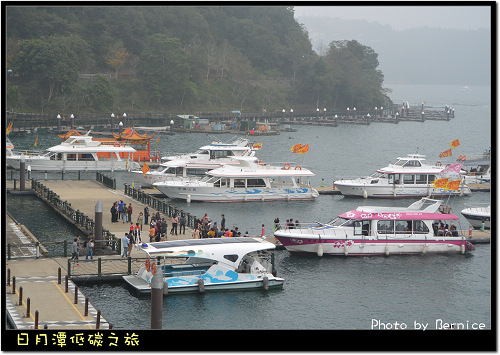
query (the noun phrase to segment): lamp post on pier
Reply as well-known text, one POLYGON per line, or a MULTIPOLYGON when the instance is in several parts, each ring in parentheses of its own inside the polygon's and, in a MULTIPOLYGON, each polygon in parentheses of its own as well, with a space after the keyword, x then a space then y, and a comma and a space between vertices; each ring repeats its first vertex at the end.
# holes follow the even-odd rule
POLYGON ((113 112, 111 115, 111 132, 114 132, 114 120, 115 116, 113 112))

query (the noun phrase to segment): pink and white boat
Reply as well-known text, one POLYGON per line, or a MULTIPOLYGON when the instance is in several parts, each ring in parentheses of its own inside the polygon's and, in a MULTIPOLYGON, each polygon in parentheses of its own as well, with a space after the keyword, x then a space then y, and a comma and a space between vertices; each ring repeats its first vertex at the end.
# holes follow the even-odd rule
POLYGON ((319 256, 326 255, 382 255, 405 254, 446 253, 459 253, 463 254, 467 251, 474 250, 474 246, 468 241, 458 224, 459 217, 449 213, 449 206, 442 206, 442 200, 423 198, 406 208, 394 207, 370 206, 362 206, 354 210, 343 213, 337 219, 325 224, 318 223, 310 224, 301 223, 297 229, 279 229, 274 234, 288 251, 293 252, 315 253, 319 256))

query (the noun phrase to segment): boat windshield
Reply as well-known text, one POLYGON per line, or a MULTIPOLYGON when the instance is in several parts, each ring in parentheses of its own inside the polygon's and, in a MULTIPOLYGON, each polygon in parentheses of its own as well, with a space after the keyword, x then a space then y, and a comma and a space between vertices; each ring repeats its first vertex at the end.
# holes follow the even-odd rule
POLYGON ((219 179, 219 177, 215 177, 209 176, 208 175, 204 177, 199 181, 209 183, 213 183, 219 179))
POLYGON ((388 178, 387 174, 385 173, 376 172, 372 174, 371 173, 370 177, 375 178, 388 178))
POLYGON ((338 217, 327 223, 328 225, 337 226, 348 225, 350 220, 343 218, 338 217))

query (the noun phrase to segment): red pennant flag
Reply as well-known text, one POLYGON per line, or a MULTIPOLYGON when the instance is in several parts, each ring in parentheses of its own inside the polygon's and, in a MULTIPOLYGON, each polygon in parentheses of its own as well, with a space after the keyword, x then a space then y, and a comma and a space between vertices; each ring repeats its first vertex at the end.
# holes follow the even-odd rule
POLYGON ((145 162, 142 168, 143 175, 145 176, 148 171, 150 170, 146 162, 145 162))
POLYGON ((452 151, 453 150, 449 149, 445 151, 441 153, 440 154, 439 156, 440 158, 452 156, 452 151))
POLYGON ((460 144, 459 140, 457 139, 453 141, 450 144, 451 147, 454 148, 458 147, 460 144))

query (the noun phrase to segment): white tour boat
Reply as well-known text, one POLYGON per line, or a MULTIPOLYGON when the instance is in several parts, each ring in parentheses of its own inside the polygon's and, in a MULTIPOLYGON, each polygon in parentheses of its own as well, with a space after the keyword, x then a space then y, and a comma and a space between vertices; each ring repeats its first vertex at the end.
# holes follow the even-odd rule
POLYGON ((463 209, 461 213, 467 220, 471 224, 473 228, 478 229, 482 228, 484 222, 484 229, 491 229, 491 216, 490 207, 489 203, 487 206, 482 206, 480 205, 463 209))
MULTIPOLYGON (((406 157, 398 157, 396 162, 378 170, 370 176, 354 179, 343 179, 335 181, 334 184, 341 193, 346 196, 355 196, 385 198, 405 198, 428 197, 444 197, 452 195, 470 195, 472 190, 464 184, 463 179, 458 190, 451 190, 444 188, 435 188, 433 182, 439 178, 440 174, 446 167, 439 162, 432 164, 425 163, 425 155, 415 154, 410 154, 406 157)), ((465 174, 465 171, 461 171, 460 174, 465 174)))
MULTIPOLYGON (((171 160, 160 164, 157 169, 144 173, 141 169, 132 171, 135 180, 143 187, 152 186, 157 182, 177 180, 180 178, 198 180, 204 177, 208 171, 221 167, 225 164, 239 164, 239 160, 219 160, 217 159, 205 161, 201 161, 193 159, 179 159, 175 160, 171 160)), ((241 157, 238 159, 246 159, 252 161, 257 161, 257 157, 241 157)))
POLYGON ((157 272, 161 272, 163 276, 163 293, 200 292, 222 290, 238 290, 282 288, 285 280, 273 275, 272 256, 269 251, 275 249, 275 245, 260 238, 241 237, 221 238, 197 239, 144 243, 138 247, 149 255, 145 265, 139 269, 136 275, 123 276, 124 280, 139 292, 144 293, 150 293, 152 276, 157 272))
POLYGON ((296 229, 279 229, 273 234, 289 252, 297 252, 314 253, 320 256, 324 254, 337 255, 376 255, 440 253, 452 252, 459 253, 474 249, 473 245, 464 238, 463 231, 455 228, 459 219, 456 215, 447 213, 450 208, 442 206, 442 200, 435 200, 424 198, 406 208, 374 206, 361 206, 354 210, 343 213, 331 222, 325 224, 317 223, 312 224, 300 223, 300 227, 296 229))
POLYGON ((48 171, 115 171, 135 169, 140 168, 140 165, 132 160, 132 154, 136 149, 122 143, 115 143, 108 144, 92 140, 92 137, 88 135, 90 131, 85 136, 70 136, 60 144, 49 148, 44 152, 12 151, 12 154, 6 157, 7 164, 16 169, 19 169, 21 160, 24 159, 26 167, 30 166, 31 170, 48 171), (120 157, 120 153, 127 153, 128 159, 124 159, 120 157))
POLYGON ((188 201, 225 202, 288 200, 312 200, 318 197, 318 192, 310 186, 310 177, 316 175, 309 170, 298 166, 294 167, 287 163, 282 166, 274 166, 238 158, 240 165, 226 165, 208 172, 206 177, 195 181, 191 179, 180 179, 173 181, 165 181, 153 184, 157 189, 170 198, 175 199, 183 199, 188 201))
POLYGON ((234 141, 229 143, 214 141, 207 145, 200 147, 196 152, 184 154, 166 156, 161 158, 162 163, 173 160, 191 160, 192 162, 203 163, 213 162, 213 161, 229 163, 238 163, 234 161, 234 157, 250 157, 254 156, 257 149, 253 149, 253 144, 250 143, 248 139, 243 138, 239 138, 234 141))

